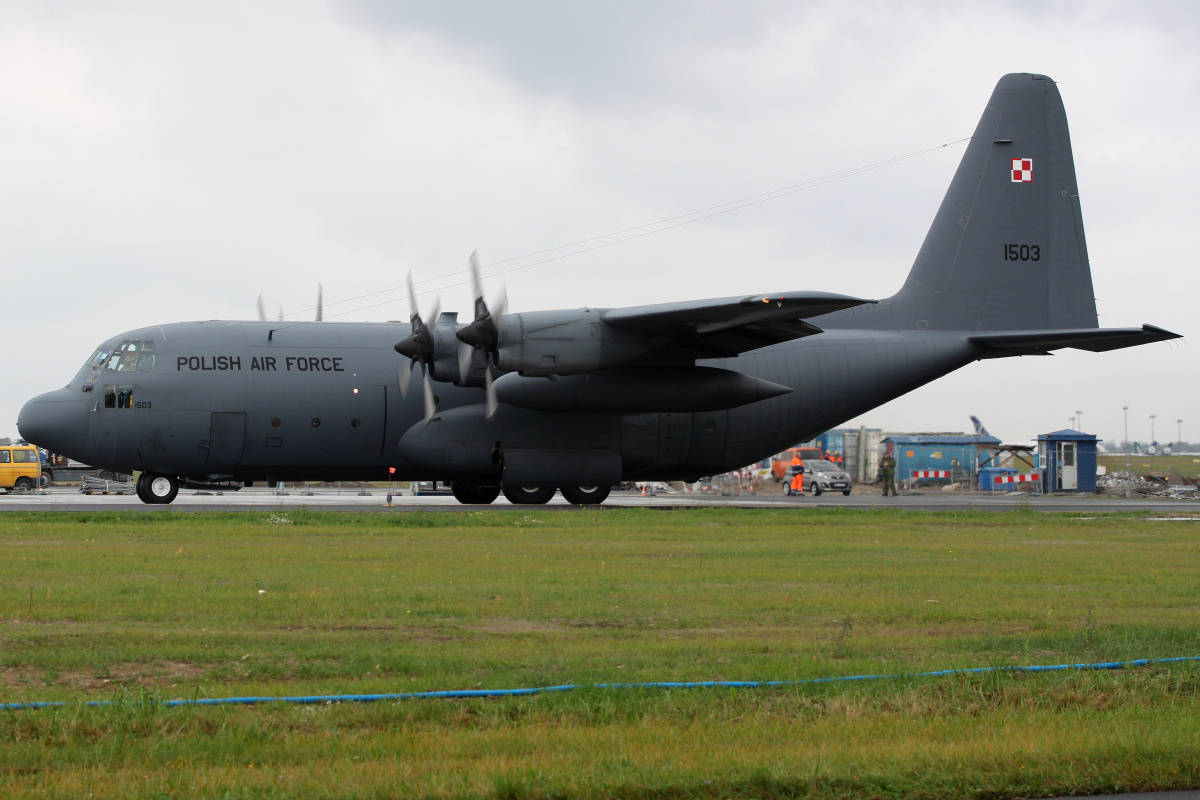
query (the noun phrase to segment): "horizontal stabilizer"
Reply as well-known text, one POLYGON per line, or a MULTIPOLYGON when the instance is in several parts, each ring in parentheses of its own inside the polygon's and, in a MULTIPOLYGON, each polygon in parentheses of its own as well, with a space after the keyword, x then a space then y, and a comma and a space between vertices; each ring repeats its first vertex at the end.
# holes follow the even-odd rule
POLYGON ((1071 348, 1096 352, 1102 352, 1179 338, 1181 335, 1150 325, 1144 325, 1139 328, 1098 328, 984 333, 968 336, 971 343, 990 349, 989 357, 999 357, 1019 355, 1044 355, 1055 349, 1071 348))

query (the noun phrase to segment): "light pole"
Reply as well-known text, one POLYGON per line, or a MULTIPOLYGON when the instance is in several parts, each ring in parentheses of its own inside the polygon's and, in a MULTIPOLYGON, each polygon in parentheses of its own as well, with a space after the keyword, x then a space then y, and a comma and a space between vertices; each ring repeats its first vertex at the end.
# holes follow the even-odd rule
POLYGON ((1076 415, 1078 426, 1077 430, 1082 431, 1082 411, 1076 410, 1076 415))
POLYGON ((1177 437, 1177 446, 1182 446, 1182 437, 1181 428, 1183 420, 1180 419, 1176 421, 1178 426, 1177 437))
POLYGON ((1155 431, 1155 425, 1156 415, 1150 415, 1149 418, 1151 422, 1152 432, 1151 440, 1151 444, 1156 444, 1155 431))
POLYGON ((1126 497, 1132 497, 1133 480, 1131 463, 1132 451, 1132 447, 1129 442, 1128 435, 1128 406, 1123 406, 1124 418, 1124 447, 1126 454, 1126 497))
POLYGON ((1076 416, 1072 416, 1069 418, 1071 426, 1071 429, 1074 430, 1076 429, 1076 416))

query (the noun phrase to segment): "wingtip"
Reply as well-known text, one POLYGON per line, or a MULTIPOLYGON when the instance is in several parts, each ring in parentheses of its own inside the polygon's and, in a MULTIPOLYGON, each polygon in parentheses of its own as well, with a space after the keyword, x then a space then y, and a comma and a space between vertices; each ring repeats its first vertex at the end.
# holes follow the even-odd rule
POLYGON ((1142 329, 1146 334, 1154 336, 1161 340, 1167 340, 1183 338, 1183 335, 1149 324, 1143 324, 1142 329))

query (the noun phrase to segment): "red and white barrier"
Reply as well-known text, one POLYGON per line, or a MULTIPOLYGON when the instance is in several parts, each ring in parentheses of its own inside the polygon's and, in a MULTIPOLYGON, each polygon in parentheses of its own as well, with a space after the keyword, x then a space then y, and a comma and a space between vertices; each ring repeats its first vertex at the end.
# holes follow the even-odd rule
POLYGON ((1040 481, 1040 473, 1017 474, 1004 476, 996 476, 993 482, 997 484, 1008 483, 1015 483, 1036 482, 1040 481))
POLYGON ((912 478, 951 478, 951 471, 947 470, 913 470, 912 478))

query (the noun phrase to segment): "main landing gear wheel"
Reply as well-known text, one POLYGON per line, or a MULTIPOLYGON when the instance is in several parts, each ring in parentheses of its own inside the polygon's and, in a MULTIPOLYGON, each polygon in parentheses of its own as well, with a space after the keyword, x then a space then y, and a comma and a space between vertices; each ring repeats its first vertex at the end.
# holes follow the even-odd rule
POLYGON ((552 499, 556 491, 555 487, 510 487, 504 486, 502 490, 504 495, 509 502, 520 505, 535 504, 545 504, 552 499))
POLYGON ((569 503, 577 505, 599 505, 610 495, 611 487, 586 486, 584 487, 560 487, 559 491, 569 503))
POLYGON ((469 483, 458 481, 453 481, 451 486, 454 497, 462 504, 491 504, 500 494, 500 485, 491 486, 469 483))
POLYGON ((169 476, 151 473, 143 473, 139 478, 136 485, 137 494, 144 503, 151 504, 169 504, 176 498, 179 488, 179 482, 177 478, 169 476))

